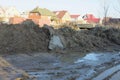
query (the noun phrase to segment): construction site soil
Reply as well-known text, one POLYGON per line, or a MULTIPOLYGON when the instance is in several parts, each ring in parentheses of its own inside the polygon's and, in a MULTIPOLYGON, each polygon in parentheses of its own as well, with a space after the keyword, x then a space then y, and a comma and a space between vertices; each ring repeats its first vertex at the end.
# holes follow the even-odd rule
MULTIPOLYGON (((81 30, 76 30, 68 26, 67 27, 63 27, 58 29, 54 29, 53 27, 45 25, 44 27, 40 27, 34 23, 30 21, 25 21, 24 23, 18 24, 12 25, 14 24, 0 24, 0 56, 1 54, 0 61, 0 80, 13 80, 13 78, 16 80, 20 80, 21 76, 27 76, 27 78, 29 77, 28 76, 25 72, 21 70, 17 70, 17 69, 12 66, 14 66, 21 69, 26 70, 24 71, 38 70, 38 66, 41 70, 41 68, 47 68, 45 69, 51 68, 49 63, 53 62, 56 63, 58 58, 61 59, 60 61, 64 60, 63 61, 63 62, 67 61, 71 62, 74 58, 74 56, 81 57, 77 55, 84 55, 85 53, 96 52, 119 52, 120 50, 120 29, 116 28, 115 28, 95 27, 95 28, 88 30, 87 29, 81 30), (19 76, 15 74, 19 74, 20 76, 19 76), (42 63, 42 65, 40 64, 38 63, 42 63), (76 53, 78 54, 73 54, 76 53), (59 45, 58 43, 59 41, 59 45)), ((53 69, 57 68, 55 66, 55 68, 52 66, 53 69)), ((23 79, 23 80, 27 80, 27 79, 23 79)))
POLYGON ((62 41, 62 43, 64 46, 64 48, 62 50, 58 48, 56 48, 53 50, 52 50, 53 52, 57 50, 57 51, 61 51, 66 52, 64 51, 72 52, 70 51, 76 52, 78 51, 82 53, 97 51, 119 51, 120 49, 120 29, 112 28, 110 28, 96 27, 90 30, 77 30, 77 31, 69 27, 65 27, 57 29, 55 29, 49 26, 45 26, 41 28, 37 25, 30 21, 29 21, 22 22, 24 23, 14 25, 10 24, 11 25, 6 24, 0 25, 0 53, 23 53, 40 52, 46 52, 51 51, 49 48, 49 43, 52 36, 55 35, 59 36, 62 41))

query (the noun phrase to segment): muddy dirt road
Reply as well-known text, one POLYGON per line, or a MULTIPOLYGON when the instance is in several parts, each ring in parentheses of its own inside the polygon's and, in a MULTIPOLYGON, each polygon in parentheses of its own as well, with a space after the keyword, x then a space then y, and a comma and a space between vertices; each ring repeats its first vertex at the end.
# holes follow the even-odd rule
POLYGON ((106 70, 100 74, 96 77, 91 80, 120 80, 120 65, 116 65, 118 66, 114 66, 111 68, 106 70))
POLYGON ((73 56, 74 55, 70 56, 73 58, 67 57, 69 56, 58 56, 52 53, 35 53, 33 54, 24 54, 10 55, 4 56, 6 55, 2 56, 9 62, 13 65, 17 67, 18 68, 25 70, 32 78, 33 75, 36 79, 37 80, 84 80, 88 79, 91 80, 91 79, 99 74, 105 70, 115 65, 116 65, 120 64, 120 54, 118 53, 90 53, 84 56, 82 54, 81 56, 77 54, 73 56), (68 59, 70 58, 70 60, 68 59))

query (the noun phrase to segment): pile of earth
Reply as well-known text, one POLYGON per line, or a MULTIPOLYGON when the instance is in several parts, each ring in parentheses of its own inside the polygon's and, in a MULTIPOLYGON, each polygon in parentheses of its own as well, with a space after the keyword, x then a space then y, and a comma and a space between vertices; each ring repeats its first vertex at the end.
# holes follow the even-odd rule
MULTIPOLYGON (((31 21, 27 20, 29 21, 22 22, 24 23, 14 25, 10 24, 1 24, 0 27, 0 53, 24 53, 41 52, 47 52, 50 50, 49 47, 51 39, 52 38, 58 38, 55 40, 59 40, 59 37, 64 47, 63 51, 84 52, 103 51, 116 51, 120 49, 120 31, 119 29, 111 28, 107 28, 97 27, 93 29, 89 30, 75 30, 69 27, 65 27, 57 29, 53 29, 52 27, 48 26, 43 27, 41 28, 37 25, 31 21)), ((58 43, 57 46, 55 45, 57 47, 58 47, 58 43)), ((53 41, 55 41, 54 39, 53 41)), ((54 49, 53 51, 55 51, 54 49)), ((56 42, 57 44, 57 41, 56 42)))
POLYGON ((41 28, 37 25, 33 23, 34 22, 27 20, 29 21, 22 22, 24 23, 14 25, 10 24, 4 24, 0 25, 0 53, 22 53, 33 52, 46 51, 48 50, 48 46, 50 37, 49 37, 50 35, 49 30, 45 28, 46 27, 41 28))
POLYGON ((112 28, 94 27, 96 28, 89 30, 83 30, 77 31, 73 29, 72 29, 69 27, 63 27, 65 28, 61 28, 56 31, 57 33, 63 37, 65 42, 64 42, 66 45, 66 49, 70 51, 70 52, 73 51, 85 52, 100 51, 116 51, 118 50, 119 52, 120 44, 120 29, 112 28))

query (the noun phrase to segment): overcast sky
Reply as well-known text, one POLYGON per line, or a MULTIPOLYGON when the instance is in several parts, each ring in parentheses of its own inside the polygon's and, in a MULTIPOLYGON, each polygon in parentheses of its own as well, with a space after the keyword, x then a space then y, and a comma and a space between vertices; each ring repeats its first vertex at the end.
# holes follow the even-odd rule
MULTIPOLYGON (((82 15, 87 13, 91 13, 95 15, 97 17, 101 17, 103 14, 103 10, 101 9, 103 9, 101 5, 102 4, 102 0, 0 0, 0 5, 3 6, 14 6, 20 11, 27 11, 31 10, 37 6, 42 7, 40 8, 45 8, 49 9, 53 11, 60 10, 67 10, 72 14, 78 14, 82 15)), ((104 1, 108 1, 110 5, 109 14, 109 16, 114 17, 120 17, 120 13, 119 15, 114 9, 115 8, 119 8, 120 6, 116 6, 118 5, 118 2, 114 0, 106 0, 104 1)))

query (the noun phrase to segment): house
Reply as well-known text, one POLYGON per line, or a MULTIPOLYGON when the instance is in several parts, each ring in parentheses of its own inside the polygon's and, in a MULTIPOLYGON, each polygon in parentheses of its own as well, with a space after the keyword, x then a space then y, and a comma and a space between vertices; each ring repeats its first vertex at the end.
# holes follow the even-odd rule
POLYGON ((109 23, 118 24, 120 24, 120 18, 110 18, 109 23))
POLYGON ((27 12, 25 13, 20 14, 23 15, 19 17, 17 16, 11 17, 9 22, 12 24, 17 24, 22 22, 28 19, 31 20, 35 23, 41 26, 43 26, 45 24, 50 25, 52 20, 54 20, 54 19, 56 15, 54 13, 47 9, 43 8, 36 7, 36 8, 31 11, 28 13, 27 12))
POLYGON ((79 16, 81 15, 69 15, 71 16, 71 20, 74 21, 78 21, 79 20, 79 16))
POLYGON ((73 14, 75 15, 70 15, 72 20, 70 21, 75 22, 76 22, 80 24, 86 24, 86 21, 79 15, 73 14))
POLYGON ((24 18, 28 18, 29 12, 30 11, 24 11, 26 12, 22 12, 21 11, 20 16, 24 18))
POLYGON ((16 16, 20 16, 19 13, 15 7, 0 7, 0 22, 2 22, 9 23, 9 19, 12 17, 16 16))
POLYGON ((86 22, 91 24, 98 23, 100 22, 100 18, 96 18, 93 14, 87 14, 83 16, 83 19, 87 21, 86 22))
POLYGON ((61 24, 62 23, 66 23, 71 21, 71 17, 69 12, 65 10, 61 10, 63 11, 54 11, 54 12, 56 15, 58 19, 58 23, 61 24))
POLYGON ((103 18, 102 23, 108 25, 115 24, 117 24, 115 25, 120 24, 120 18, 118 18, 106 17, 107 18, 103 18))
POLYGON ((51 22, 56 15, 52 12, 49 10, 45 8, 41 8, 37 7, 36 8, 32 10, 29 14, 28 19, 30 19, 35 22, 35 23, 41 25, 39 26, 43 26, 45 24, 50 25, 51 23, 51 22))
POLYGON ((4 8, 0 6, 0 22, 8 22, 8 20, 5 16, 5 12, 4 8))
POLYGON ((9 23, 12 24, 17 24, 21 23, 26 20, 26 19, 22 17, 14 16, 15 17, 11 17, 9 20, 9 23))
POLYGON ((14 7, 4 7, 5 15, 5 17, 9 18, 12 17, 16 16, 20 16, 20 14, 18 10, 14 7))
POLYGON ((3 8, 3 7, 0 6, 0 17, 4 17, 5 16, 5 12, 3 8))

